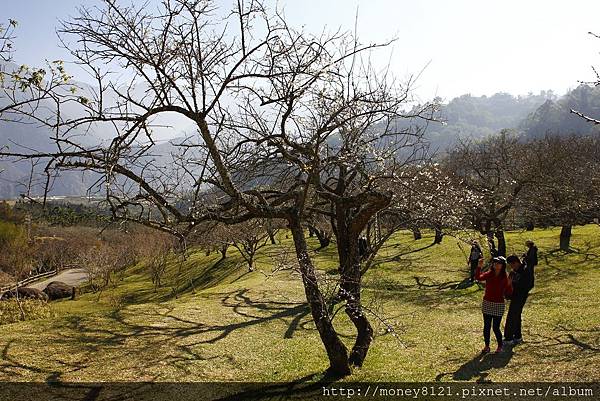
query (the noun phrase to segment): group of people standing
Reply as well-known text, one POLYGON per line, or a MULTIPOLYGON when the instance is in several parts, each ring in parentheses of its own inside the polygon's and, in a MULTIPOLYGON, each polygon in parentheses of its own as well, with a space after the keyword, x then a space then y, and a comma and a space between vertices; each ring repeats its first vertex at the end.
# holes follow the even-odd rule
POLYGON ((470 271, 470 280, 485 282, 485 289, 482 306, 484 325, 483 333, 485 345, 482 354, 490 352, 490 333, 492 328, 498 344, 496 353, 502 352, 504 345, 514 345, 522 342, 522 312, 530 291, 534 287, 535 281, 534 269, 538 263, 537 248, 532 241, 526 241, 527 251, 521 258, 513 254, 505 258, 501 256, 493 257, 490 268, 486 271, 482 271, 484 264, 483 252, 477 241, 473 241, 469 257, 470 271), (505 310, 505 299, 510 300, 504 331, 504 339, 500 326, 505 310), (507 274, 507 264, 510 268, 511 273, 507 274))

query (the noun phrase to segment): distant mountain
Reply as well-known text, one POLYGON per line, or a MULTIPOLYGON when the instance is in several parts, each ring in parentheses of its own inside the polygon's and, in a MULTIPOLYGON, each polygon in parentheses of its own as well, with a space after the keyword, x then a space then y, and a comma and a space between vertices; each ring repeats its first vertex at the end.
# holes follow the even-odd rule
MULTIPOLYGON (((17 153, 52 152, 55 148, 50 138, 53 134, 50 129, 33 120, 20 117, 18 123, 5 120, 16 116, 4 115, 4 119, 0 118, 0 150, 17 153)), ((13 198, 27 192, 27 188, 31 187, 30 196, 37 196, 43 193, 45 185, 45 177, 42 173, 48 160, 40 160, 32 166, 31 161, 9 161, 0 159, 0 199, 13 198), (29 181, 32 169, 35 173, 33 181, 29 181)), ((82 195, 94 181, 90 174, 84 175, 74 172, 68 172, 59 178, 50 180, 49 191, 50 195, 82 195)), ((72 103, 65 105, 62 111, 63 117, 67 118, 78 113, 78 106, 72 103)), ((46 117, 52 115, 53 104, 49 102, 42 102, 39 108, 41 116, 45 109, 46 117)), ((18 70, 18 65, 11 63, 1 63, 0 69, 8 73, 18 70)), ((80 135, 84 143, 93 143, 101 140, 94 133, 88 135, 80 135)), ((81 88, 80 93, 85 96, 92 89, 87 85, 77 82, 72 83, 81 88)), ((0 107, 7 105, 9 101, 0 95, 0 107)), ((6 86, 11 87, 10 74, 4 76, 6 86)), ((21 98, 17 97, 17 101, 26 99, 24 93, 21 98)), ((18 91, 15 95, 19 95, 18 91)))
POLYGON ((595 87, 588 85, 581 85, 564 95, 558 99, 549 99, 524 119, 518 127, 524 136, 528 138, 534 138, 541 137, 547 134, 567 135, 574 134, 578 134, 582 135, 600 132, 600 127, 590 123, 578 116, 570 112, 571 109, 578 111, 589 117, 596 118, 600 118, 600 87, 595 87))
MULTIPOLYGON (((17 153, 54 152, 56 148, 51 138, 54 134, 50 129, 35 121, 24 119, 18 123, 3 120, 0 117, 0 149, 17 153)), ((30 161, 9 161, 0 159, 0 199, 8 199, 17 197, 27 191, 32 166, 30 161)), ((78 196, 85 195, 89 187, 98 179, 98 175, 90 173, 82 174, 73 170, 73 172, 61 172, 60 176, 50 181, 49 194, 57 196, 78 196)), ((173 113, 167 113, 153 121, 153 129, 154 139, 162 142, 166 139, 181 135, 190 125, 184 118, 173 113)), ((105 126, 101 128, 91 127, 82 127, 80 131, 73 131, 70 135, 77 135, 77 141, 84 145, 97 145, 112 139, 114 130, 104 131, 105 126)), ((48 160, 40 160, 34 168, 36 178, 31 184, 30 196, 38 196, 44 193, 45 177, 42 173, 48 160)), ((62 105, 61 118, 66 119, 81 116, 84 112, 81 105, 74 102, 62 105)), ((69 84, 79 87, 77 95, 93 98, 93 87, 84 83, 75 81, 69 84)), ((117 94, 107 89, 104 94, 103 102, 106 108, 116 103, 117 94)), ((8 73, 20 69, 14 63, 0 63, 0 69, 8 73)), ((55 108, 54 103, 46 102, 38 110, 46 110, 47 117, 53 115, 55 108)), ((8 104, 8 100, 2 97, 0 92, 0 107, 8 104)), ((143 88, 138 87, 131 89, 141 96, 144 92, 143 88)), ((10 85, 10 75, 6 74, 5 79, 5 85, 10 85)), ((159 147, 158 151, 165 150, 159 147)))
POLYGON ((547 101, 552 101, 556 99, 556 95, 550 90, 534 94, 516 97, 507 93, 497 93, 491 96, 483 96, 477 97, 467 94, 453 99, 449 102, 441 105, 440 118, 445 123, 428 123, 425 136, 433 148, 443 151, 454 144, 461 138, 484 138, 506 128, 518 128, 524 119, 547 101))
MULTIPOLYGON (((478 97, 467 94, 441 104, 440 116, 444 123, 433 122, 426 124, 418 122, 425 131, 425 137, 434 149, 442 152, 462 138, 484 138, 505 128, 520 129, 526 136, 539 136, 550 130, 565 132, 593 129, 589 125, 567 111, 571 107, 592 115, 600 116, 600 89, 581 86, 559 100, 551 90, 517 97, 504 93, 478 97)), ((53 151, 54 146, 50 138, 52 132, 36 123, 18 124, 0 121, 0 148, 23 152, 32 151, 53 151)), ((180 152, 165 140, 180 141, 182 136, 195 130, 185 119, 171 112, 153 122, 157 127, 154 131, 155 138, 161 142, 148 157, 155 159, 157 164, 167 166, 172 161, 169 154, 180 152)), ((32 166, 29 161, 11 162, 0 160, 0 198, 13 198, 24 192, 32 166)), ((85 195, 86 191, 99 177, 89 173, 68 172, 51 181, 50 195, 76 196, 85 195)), ((92 131, 80 135, 80 142, 87 144, 97 144, 109 140, 114 132, 92 131)), ((63 112, 63 117, 81 115, 75 104, 63 112)), ((44 181, 36 180, 32 196, 42 194, 44 181)), ((77 83, 85 97, 94 90, 89 85, 77 83)), ((401 120, 396 123, 400 129, 415 124, 415 120, 401 120)), ((105 105, 116 101, 116 93, 106 93, 105 105)), ((269 171, 279 167, 270 165, 265 171, 265 177, 252 177, 258 180, 269 179, 269 171)), ((38 172, 42 172, 45 166, 42 162, 33 168, 38 172)), ((18 66, 4 64, 5 72, 18 66)), ((145 89, 138 87, 133 89, 143 95, 145 89)), ((237 172, 236 176, 244 176, 244 172, 237 172)))

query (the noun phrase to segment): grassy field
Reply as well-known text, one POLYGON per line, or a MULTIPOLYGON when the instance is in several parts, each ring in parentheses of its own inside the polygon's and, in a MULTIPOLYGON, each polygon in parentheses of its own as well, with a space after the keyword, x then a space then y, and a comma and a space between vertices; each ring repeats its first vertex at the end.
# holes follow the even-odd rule
MULTIPOLYGON (((280 245, 269 245, 260 255, 257 271, 250 273, 232 249, 228 258, 219 263, 217 254, 194 253, 184 264, 172 263, 164 280, 165 286, 155 292, 149 275, 141 265, 129 269, 117 286, 98 294, 85 294, 75 301, 51 303, 52 317, 0 326, 0 381, 290 381, 317 377, 327 366, 327 360, 304 301, 303 289, 297 273, 289 270, 272 273, 273 267, 292 242, 282 233, 280 245)), ((536 284, 524 313, 524 343, 499 355, 477 356, 482 347, 480 303, 483 292, 479 285, 459 285, 467 274, 463 255, 455 238, 446 237, 441 245, 429 246, 433 238, 426 232, 422 240, 414 241, 408 233, 400 233, 381 254, 377 263, 365 277, 365 304, 373 314, 370 318, 378 332, 364 366, 344 380, 427 381, 600 381, 600 228, 596 226, 574 228, 572 245, 575 252, 566 254, 557 250, 559 229, 537 230, 532 233, 511 232, 507 235, 509 252, 523 252, 525 238, 533 238, 539 246, 540 256, 536 284)), ((336 265, 335 247, 331 247, 313 254, 324 279, 332 274, 336 265)), ((341 334, 351 346, 353 329, 341 311, 334 318, 341 334)), ((314 250, 319 245, 315 242, 309 242, 314 250)))

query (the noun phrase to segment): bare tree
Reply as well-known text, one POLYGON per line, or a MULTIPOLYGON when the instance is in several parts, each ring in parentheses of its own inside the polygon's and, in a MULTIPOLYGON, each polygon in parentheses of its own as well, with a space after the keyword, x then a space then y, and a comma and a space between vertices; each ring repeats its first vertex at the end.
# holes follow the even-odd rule
POLYGON ((500 134, 480 142, 466 141, 461 142, 449 153, 444 162, 444 167, 458 179, 462 181, 465 188, 478 196, 477 200, 468 206, 467 214, 471 221, 472 227, 487 236, 492 254, 506 255, 506 245, 504 234, 506 217, 514 207, 518 198, 525 186, 533 180, 534 172, 527 167, 526 153, 516 135, 507 130, 503 130, 500 134), (498 243, 496 248, 494 236, 498 243))
POLYGON ((237 249, 247 264, 249 271, 254 271, 255 267, 255 259, 259 250, 263 248, 268 244, 270 237, 267 225, 269 223, 265 220, 249 220, 249 221, 226 227, 229 231, 232 245, 237 249))
POLYGON ((172 250, 174 245, 172 239, 165 235, 157 235, 146 238, 146 246, 144 258, 147 266, 150 272, 155 292, 162 286, 162 279, 167 269, 169 258, 172 254, 172 250))
POLYGON ((356 240, 371 218, 392 201, 386 183, 401 165, 415 160, 420 148, 420 135, 394 128, 395 119, 427 117, 431 110, 429 105, 405 112, 411 101, 410 83, 401 86, 387 71, 377 71, 362 54, 381 46, 371 44, 363 45, 352 34, 337 32, 315 36, 290 28, 280 14, 267 11, 260 1, 240 3, 228 14, 222 16, 212 3, 188 0, 164 1, 157 11, 135 6, 126 7, 113 0, 105 0, 100 8, 82 8, 78 17, 62 24, 62 37, 75 58, 98 82, 90 94, 60 92, 55 105, 58 112, 65 104, 77 104, 80 116, 65 116, 58 113, 51 118, 29 113, 55 131, 56 153, 4 153, 15 158, 47 158, 47 169, 92 171, 102 176, 94 190, 101 191, 115 219, 137 222, 184 239, 207 221, 236 224, 255 219, 285 219, 292 235, 307 301, 330 362, 330 374, 349 375, 351 365, 361 366, 373 335, 360 304, 360 266, 356 240), (321 213, 334 218, 341 261, 340 285, 346 295, 346 311, 357 327, 357 340, 350 355, 336 331, 308 251, 303 228, 309 215, 321 213), (185 139, 170 142, 168 151, 159 151, 154 132, 162 115, 176 114, 196 127, 185 139), (83 142, 80 133, 113 132, 109 141, 83 142))
POLYGON ((566 137, 547 135, 546 137, 528 143, 523 149, 527 153, 533 180, 524 190, 516 205, 520 217, 530 223, 541 226, 561 226, 560 249, 569 253, 572 226, 590 223, 600 216, 600 194, 599 187, 600 167, 598 155, 600 151, 600 143, 597 138, 574 135, 566 137))
POLYGON ((415 230, 420 227, 433 229, 435 234, 432 245, 439 244, 442 240, 443 235, 448 232, 452 233, 456 230, 461 229, 465 226, 466 211, 468 207, 478 204, 478 195, 470 190, 463 187, 462 183, 443 170, 441 166, 437 163, 430 161, 414 165, 410 165, 403 167, 391 185, 393 196, 393 200, 389 207, 377 214, 377 218, 372 220, 367 227, 366 234, 368 249, 362 268, 363 274, 372 266, 377 254, 393 235, 403 229, 415 230))
POLYGON ((328 218, 322 214, 316 214, 310 217, 306 225, 310 236, 316 236, 317 240, 319 241, 320 249, 324 248, 330 245, 333 234, 331 224, 328 218))

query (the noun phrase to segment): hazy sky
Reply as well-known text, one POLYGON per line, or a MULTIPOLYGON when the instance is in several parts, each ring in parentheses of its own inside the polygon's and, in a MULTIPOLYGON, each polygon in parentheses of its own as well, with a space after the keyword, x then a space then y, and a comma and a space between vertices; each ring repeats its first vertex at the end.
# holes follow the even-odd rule
MULTIPOLYGON (((427 66, 420 78, 417 92, 424 101, 438 95, 447 100, 460 94, 489 95, 499 91, 521 94, 547 89, 562 93, 578 84, 580 80, 593 79, 592 65, 600 66, 600 39, 593 38, 587 31, 600 32, 600 0, 575 0, 570 2, 559 0, 387 0, 285 0, 268 2, 283 7, 288 20, 296 27, 304 26, 307 31, 322 31, 323 27, 353 29, 356 13, 358 8, 358 33, 364 42, 380 42, 394 37, 399 38, 390 50, 392 68, 399 77, 417 74, 427 66)), ((76 13, 76 5, 93 4, 94 0, 1 0, 3 17, 19 20, 15 62, 38 65, 45 59, 66 58, 64 51, 58 48, 55 30, 58 21, 76 13)), ((233 0, 219 0, 225 7, 233 4, 233 0)))

